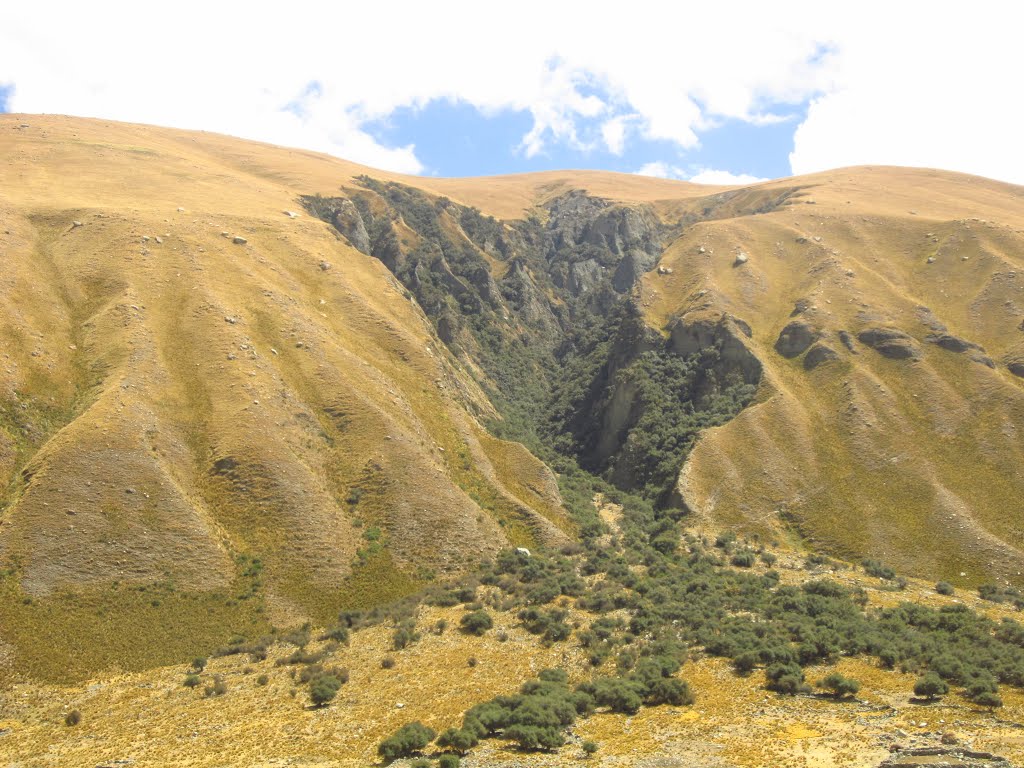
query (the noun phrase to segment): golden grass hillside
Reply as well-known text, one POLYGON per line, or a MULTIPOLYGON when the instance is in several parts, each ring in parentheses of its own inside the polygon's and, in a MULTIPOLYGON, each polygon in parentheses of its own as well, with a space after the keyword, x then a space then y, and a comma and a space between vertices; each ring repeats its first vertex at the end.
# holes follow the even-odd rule
POLYGON ((465 570, 501 547, 561 541, 575 532, 550 471, 520 445, 496 440, 480 424, 495 411, 462 363, 438 340, 430 321, 381 262, 354 249, 327 225, 302 212, 302 195, 336 195, 362 175, 403 183, 510 220, 569 190, 652 207, 670 234, 657 269, 648 272, 634 295, 648 325, 682 344, 715 344, 719 318, 731 316, 732 352, 754 356, 764 371, 756 401, 730 423, 706 432, 682 469, 677 491, 698 522, 813 545, 850 558, 877 557, 906 572, 965 583, 1018 578, 1024 570, 1024 534, 1020 524, 1024 351, 1024 189, 977 178, 924 170, 857 168, 733 189, 599 172, 559 172, 481 179, 421 179, 380 172, 322 155, 203 133, 53 116, 0 117, 0 472, 0 675, 77 681, 104 669, 134 670, 181 661, 227 641, 386 602, 444 574, 465 570))
MULTIPOLYGON (((4 261, 0 294, 0 457, 5 505, 0 522, 0 641, 7 673, 70 677, 115 663, 133 668, 180 659, 231 637, 365 606, 408 592, 433 575, 464 569, 508 542, 530 545, 566 535, 557 492, 536 511, 490 462, 498 447, 480 444, 474 414, 491 408, 434 337, 430 325, 380 263, 346 246, 319 221, 292 215, 298 193, 349 177, 355 165, 216 137, 64 118, 5 116, 0 121, 0 252, 4 261)), ((527 454, 515 462, 535 474, 544 468, 527 454)))
POLYGON ((765 366, 758 401, 729 424, 704 434, 682 472, 678 488, 690 507, 706 521, 781 535, 792 529, 814 545, 852 558, 879 557, 907 571, 975 583, 998 577, 1016 580, 1024 570, 1020 501, 1024 487, 1020 433, 1024 418, 1024 370, 1019 365, 1024 339, 1024 188, 943 172, 887 168, 855 168, 759 185, 744 191, 748 208, 767 203, 759 214, 737 216, 730 211, 692 226, 671 246, 661 262, 672 274, 648 274, 642 293, 650 324, 663 328, 678 316, 684 325, 725 314, 745 322, 752 332, 740 340, 765 366))

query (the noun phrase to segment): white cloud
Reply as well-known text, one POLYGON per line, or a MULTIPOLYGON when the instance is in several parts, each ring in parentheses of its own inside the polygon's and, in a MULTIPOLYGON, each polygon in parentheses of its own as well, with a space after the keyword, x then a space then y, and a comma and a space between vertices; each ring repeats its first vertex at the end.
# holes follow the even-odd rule
POLYGON ((747 185, 765 181, 766 179, 747 174, 734 174, 728 171, 711 169, 702 169, 696 173, 689 172, 684 168, 661 161, 654 161, 645 164, 634 173, 638 175, 674 179, 680 179, 700 184, 725 186, 730 185, 747 185))
POLYGON ((796 173, 851 163, 925 164, 1024 181, 1024 153, 1017 150, 1022 114, 1012 87, 1020 12, 1014 4, 976 1, 969 7, 938 2, 861 3, 852 8, 807 0, 780 5, 749 1, 709 8, 636 0, 626 10, 594 3, 524 0, 486 18, 474 2, 312 3, 299 7, 255 3, 182 1, 166 7, 111 0, 56 2, 6 4, 0 10, 0 81, 16 84, 8 106, 12 111, 65 113, 203 129, 324 151, 375 166, 404 171, 422 171, 414 146, 386 147, 366 131, 366 122, 387 117, 397 108, 446 99, 471 104, 488 115, 503 110, 529 110, 534 123, 522 140, 522 152, 533 157, 555 144, 624 153, 636 137, 673 142, 681 152, 698 146, 700 131, 730 119, 762 124, 779 119, 788 105, 815 99, 797 134, 791 164, 796 173))
POLYGON ((645 164, 635 172, 637 175, 661 178, 686 178, 686 174, 685 170, 671 165, 661 161, 654 161, 645 164))
POLYGON ((602 138, 606 147, 612 154, 621 155, 625 149, 628 131, 630 130, 630 122, 635 122, 637 115, 619 115, 604 122, 601 126, 602 138))
POLYGON ((735 174, 724 170, 704 169, 699 172, 689 177, 688 180, 694 183, 713 185, 749 185, 768 180, 748 174, 735 174))
POLYGON ((874 14, 859 9, 843 21, 842 45, 832 64, 834 81, 826 93, 815 99, 795 137, 795 147, 790 157, 793 172, 799 174, 850 165, 873 164, 938 167, 1024 183, 1024 154, 1020 150, 1020 127, 1024 122, 1024 105, 1015 93, 1014 74, 1021 69, 1017 60, 1024 10, 1015 4, 980 3, 965 5, 937 4, 920 7, 916 4, 891 3, 886 9, 884 24, 874 14))

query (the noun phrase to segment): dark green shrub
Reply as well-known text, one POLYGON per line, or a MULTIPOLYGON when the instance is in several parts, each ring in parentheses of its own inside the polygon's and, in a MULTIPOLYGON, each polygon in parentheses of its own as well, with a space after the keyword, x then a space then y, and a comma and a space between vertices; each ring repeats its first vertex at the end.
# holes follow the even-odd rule
POLYGON ((185 677, 183 684, 186 687, 191 688, 195 688, 201 684, 201 680, 198 674, 190 674, 185 677))
POLYGON ((463 728, 459 729, 453 728, 449 728, 438 736, 436 742, 437 746, 443 749, 451 749, 464 754, 477 745, 479 741, 479 737, 474 731, 463 728))
POLYGON ((390 657, 384 657, 381 661, 381 668, 386 669, 393 669, 396 663, 394 658, 390 657))
POLYGON ((597 706, 608 707, 612 712, 630 714, 636 714, 639 710, 643 703, 644 687, 636 682, 622 678, 602 677, 596 679, 590 683, 581 684, 577 689, 591 696, 597 706))
POLYGON ((460 760, 457 755, 449 754, 442 754, 438 760, 438 768, 458 768, 460 764, 460 760))
POLYGON ((192 668, 198 672, 202 672, 205 668, 207 664, 207 659, 204 657, 196 657, 192 662, 192 668))
POLYGON ((588 757, 594 755, 598 751, 599 747, 598 743, 592 740, 585 740, 581 746, 583 751, 588 757))
POLYGON ((992 711, 1003 706, 1002 700, 996 692, 986 691, 971 699, 976 704, 992 711))
POLYGON ((934 700, 949 692, 949 685, 933 671, 927 672, 916 681, 913 689, 916 696, 925 698, 929 700, 934 700))
POLYGON ((951 583, 944 581, 939 581, 934 588, 939 595, 950 596, 955 593, 955 589, 951 583))
POLYGON ((65 717, 64 721, 66 726, 71 727, 77 726, 81 722, 82 716, 80 712, 76 709, 68 713, 65 717))
POLYGON ((212 685, 208 686, 204 689, 204 695, 207 697, 221 696, 226 694, 228 690, 226 683, 219 676, 215 676, 212 685))
POLYGON ((266 674, 262 674, 258 676, 256 681, 257 685, 264 686, 269 683, 269 676, 266 674))
POLYGON ((326 631, 320 636, 319 640, 331 640, 348 646, 350 639, 348 627, 344 626, 338 626, 326 631))
POLYGON ((804 682, 804 672, 797 664, 789 663, 776 663, 769 666, 766 670, 767 688, 780 693, 792 695, 799 693, 806 692, 808 689, 804 682))
POLYGON ((312 679, 310 686, 310 696, 311 700, 316 707, 323 707, 334 699, 343 682, 339 677, 331 674, 322 674, 312 679))
POLYGON ((504 737, 517 743, 520 748, 526 750, 551 750, 556 749, 565 743, 564 737, 559 729, 555 727, 534 726, 523 724, 513 724, 504 730, 504 737))
POLYGON ((730 562, 733 566, 745 568, 752 568, 756 561, 756 555, 752 550, 746 549, 737 552, 732 555, 730 562))
POLYGON ((733 667, 738 674, 748 674, 756 668, 760 661, 759 653, 755 651, 744 651, 733 657, 733 667))
POLYGON ((845 677, 839 673, 833 672, 828 675, 817 683, 818 687, 828 691, 834 698, 838 699, 854 695, 859 691, 860 687, 859 682, 853 679, 845 677))
POLYGON ((894 570, 877 560, 866 558, 862 562, 865 572, 869 575, 885 580, 891 580, 896 578, 896 574, 894 570))
POLYGON ((391 736, 382 741, 378 747, 378 753, 387 763, 403 757, 410 757, 428 745, 435 738, 435 732, 418 721, 414 721, 401 727, 391 736))
POLYGON ((493 621, 489 613, 484 610, 477 610, 470 613, 464 614, 460 620, 460 627, 463 632, 478 636, 482 636, 493 627, 493 621))

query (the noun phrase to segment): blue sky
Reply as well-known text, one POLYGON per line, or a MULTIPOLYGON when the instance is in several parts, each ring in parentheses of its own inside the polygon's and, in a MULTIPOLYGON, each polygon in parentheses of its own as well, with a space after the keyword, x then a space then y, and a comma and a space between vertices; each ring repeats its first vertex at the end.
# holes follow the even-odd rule
POLYGON ((789 175, 789 154, 793 149, 793 134, 806 113, 806 105, 782 105, 787 119, 760 125, 729 118, 698 132, 699 145, 686 149, 671 141, 633 136, 617 154, 600 141, 600 120, 579 120, 576 130, 586 146, 582 148, 565 143, 552 143, 530 158, 522 144, 534 122, 529 110, 504 110, 488 115, 466 103, 435 99, 423 107, 401 107, 387 117, 365 125, 367 132, 380 143, 390 146, 414 145, 425 174, 444 176, 487 175, 572 168, 587 168, 631 172, 657 163, 678 175, 692 176, 709 169, 764 178, 775 178, 789 175))
POLYGON ((13 91, 13 86, 0 84, 0 113, 4 113, 8 111, 8 104, 10 96, 13 91))

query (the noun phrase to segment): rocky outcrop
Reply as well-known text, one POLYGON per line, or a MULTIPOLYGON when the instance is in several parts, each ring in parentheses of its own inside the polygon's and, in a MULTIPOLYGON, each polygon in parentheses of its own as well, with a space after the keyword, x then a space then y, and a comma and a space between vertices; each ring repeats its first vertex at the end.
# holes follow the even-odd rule
POLYGON ((775 344, 776 351, 785 358, 792 358, 798 356, 808 349, 821 335, 820 331, 815 328, 808 322, 800 320, 793 320, 783 328, 775 344))
POLYGON ((991 368, 995 367, 994 361, 985 354, 985 350, 980 345, 947 333, 937 333, 926 336, 925 341, 936 345, 948 351, 960 354, 966 353, 969 358, 973 361, 991 368))
POLYGON ((712 366, 720 378, 736 371, 746 384, 756 384, 760 382, 762 371, 762 363, 749 349, 743 339, 749 332, 749 327, 728 315, 705 311, 690 312, 673 321, 669 326, 671 351, 683 358, 705 350, 716 349, 718 359, 712 366))
POLYGON ((830 347, 823 343, 819 342, 811 346, 804 358, 803 365, 806 370, 810 371, 825 363, 839 359, 838 353, 830 347))
POLYGON ((343 235, 354 248, 366 254, 370 254, 370 238, 363 220, 356 206, 349 199, 339 197, 331 221, 336 230, 343 235))
POLYGON ((859 341, 884 356, 891 359, 917 359, 920 354, 917 342, 910 336, 897 328, 887 327, 873 327, 861 331, 857 337, 859 341))

